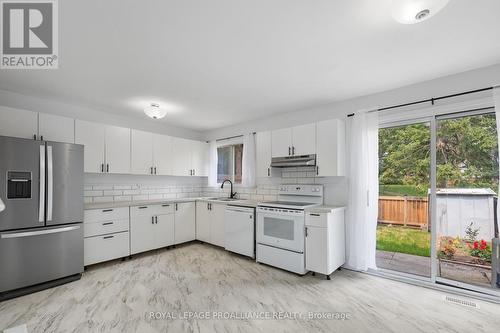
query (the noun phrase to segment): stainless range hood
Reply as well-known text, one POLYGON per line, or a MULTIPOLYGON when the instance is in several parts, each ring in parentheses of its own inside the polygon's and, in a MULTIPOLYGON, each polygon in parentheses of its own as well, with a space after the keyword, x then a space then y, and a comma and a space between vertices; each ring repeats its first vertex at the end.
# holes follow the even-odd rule
POLYGON ((288 167, 293 167, 312 166, 316 166, 316 154, 312 154, 310 155, 289 156, 279 157, 273 157, 271 163, 271 167, 277 167, 281 168, 288 167))

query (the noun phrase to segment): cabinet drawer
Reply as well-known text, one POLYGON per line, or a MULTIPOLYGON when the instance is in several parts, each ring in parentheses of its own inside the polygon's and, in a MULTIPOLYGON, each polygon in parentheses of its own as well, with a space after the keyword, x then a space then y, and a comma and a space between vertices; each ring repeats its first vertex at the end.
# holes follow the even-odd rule
POLYGON ((306 214, 305 225, 308 226, 323 227, 327 227, 328 223, 328 214, 324 213, 317 213, 307 212, 306 214))
POLYGON ((156 205, 155 208, 155 214, 158 215, 170 214, 174 213, 174 209, 175 203, 165 203, 167 204, 156 205))
POLYGON ((84 222, 87 223, 100 222, 114 220, 120 220, 129 218, 129 207, 121 207, 119 208, 100 209, 90 210, 84 210, 84 222))
POLYGON ((130 254, 129 247, 129 232, 123 232, 102 236, 89 237, 84 239, 84 265, 89 265, 105 261, 128 256, 130 254))
POLYGON ((129 219, 123 219, 121 220, 113 220, 100 222, 86 223, 84 226, 84 237, 88 237, 107 234, 126 231, 129 231, 129 219))
POLYGON ((132 220, 135 217, 142 217, 147 216, 152 217, 155 213, 155 206, 153 205, 145 205, 141 206, 138 206, 130 207, 130 216, 132 220))

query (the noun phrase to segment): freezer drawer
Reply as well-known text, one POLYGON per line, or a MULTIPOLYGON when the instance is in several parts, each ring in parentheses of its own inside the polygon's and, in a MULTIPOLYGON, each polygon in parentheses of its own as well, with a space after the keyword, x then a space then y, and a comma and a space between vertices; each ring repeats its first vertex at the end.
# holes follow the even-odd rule
POLYGON ((26 229, 18 231, 4 232, 0 233, 0 293, 45 282, 76 274, 83 272, 83 227, 80 223, 49 228, 26 229))
POLYGON ((118 258, 125 257, 130 255, 129 244, 129 231, 114 234, 85 238, 85 265, 89 265, 118 258))

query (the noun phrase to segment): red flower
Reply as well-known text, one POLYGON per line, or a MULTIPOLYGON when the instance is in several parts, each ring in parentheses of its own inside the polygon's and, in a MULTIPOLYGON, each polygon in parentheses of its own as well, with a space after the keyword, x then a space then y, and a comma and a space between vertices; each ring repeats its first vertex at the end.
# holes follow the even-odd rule
POLYGON ((474 249, 478 249, 479 245, 477 241, 474 241, 473 245, 474 249))

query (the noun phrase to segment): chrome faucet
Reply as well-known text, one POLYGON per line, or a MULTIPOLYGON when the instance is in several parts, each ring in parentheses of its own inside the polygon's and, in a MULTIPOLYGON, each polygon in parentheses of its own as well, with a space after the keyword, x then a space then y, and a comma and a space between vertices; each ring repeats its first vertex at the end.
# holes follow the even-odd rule
POLYGON ((230 197, 231 199, 235 198, 235 197, 237 193, 235 192, 233 192, 233 182, 231 180, 227 179, 226 179, 222 182, 221 187, 221 189, 224 188, 224 184, 227 182, 229 182, 231 186, 230 191, 230 197))

